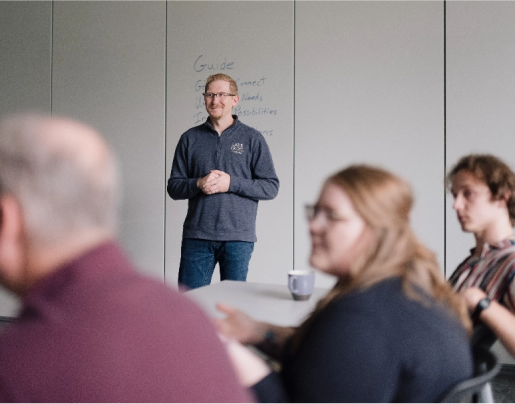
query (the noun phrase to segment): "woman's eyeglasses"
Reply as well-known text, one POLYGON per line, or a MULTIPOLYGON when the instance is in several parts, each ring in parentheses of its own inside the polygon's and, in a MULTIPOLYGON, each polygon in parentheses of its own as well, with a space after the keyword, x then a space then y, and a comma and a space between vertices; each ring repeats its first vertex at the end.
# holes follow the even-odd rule
POLYGON ((320 217, 323 221, 324 225, 337 222, 347 220, 336 212, 328 208, 322 206, 316 205, 305 205, 305 211, 306 217, 308 221, 313 221, 314 219, 320 217))

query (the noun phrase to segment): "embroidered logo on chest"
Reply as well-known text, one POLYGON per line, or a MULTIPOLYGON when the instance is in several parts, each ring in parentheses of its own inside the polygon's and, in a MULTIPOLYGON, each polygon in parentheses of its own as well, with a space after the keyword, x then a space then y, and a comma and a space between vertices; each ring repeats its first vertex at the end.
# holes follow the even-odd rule
POLYGON ((236 154, 243 154, 244 150, 243 148, 243 144, 241 143, 233 143, 231 147, 231 151, 236 154))

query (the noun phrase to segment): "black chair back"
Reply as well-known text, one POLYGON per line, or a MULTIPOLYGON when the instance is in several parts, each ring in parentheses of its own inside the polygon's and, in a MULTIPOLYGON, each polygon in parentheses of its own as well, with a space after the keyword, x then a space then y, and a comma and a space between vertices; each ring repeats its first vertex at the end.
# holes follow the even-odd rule
MULTIPOLYGON (((474 375, 472 378, 459 383, 446 393, 440 402, 449 403, 470 403, 479 402, 481 394, 486 388, 491 391, 490 383, 499 372, 501 367, 495 355, 484 346, 473 346, 474 370, 474 375)), ((487 397, 482 397, 482 402, 489 402, 494 400, 487 397)))
POLYGON ((480 345, 488 349, 490 349, 495 342, 497 341, 497 337, 489 327, 482 323, 479 323, 474 327, 470 342, 472 346, 476 346, 480 345))

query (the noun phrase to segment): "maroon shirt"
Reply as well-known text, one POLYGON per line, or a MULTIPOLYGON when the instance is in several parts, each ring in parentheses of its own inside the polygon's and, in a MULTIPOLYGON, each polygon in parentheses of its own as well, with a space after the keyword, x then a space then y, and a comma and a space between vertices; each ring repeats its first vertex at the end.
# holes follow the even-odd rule
POLYGON ((115 243, 105 243, 54 272, 36 284, 24 299, 24 304, 18 320, 0 335, 0 402, 241 402, 252 400, 250 393, 239 385, 228 358, 208 318, 186 297, 158 282, 144 277, 136 272, 115 243))

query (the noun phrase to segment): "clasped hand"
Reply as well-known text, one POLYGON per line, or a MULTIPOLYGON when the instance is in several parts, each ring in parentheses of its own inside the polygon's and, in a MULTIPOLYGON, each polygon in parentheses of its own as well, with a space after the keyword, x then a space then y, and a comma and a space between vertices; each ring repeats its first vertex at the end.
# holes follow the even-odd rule
POLYGON ((209 174, 197 180, 197 186, 201 189, 204 194, 210 195, 218 193, 224 193, 229 191, 230 183, 231 178, 229 174, 219 170, 210 170, 209 174))

